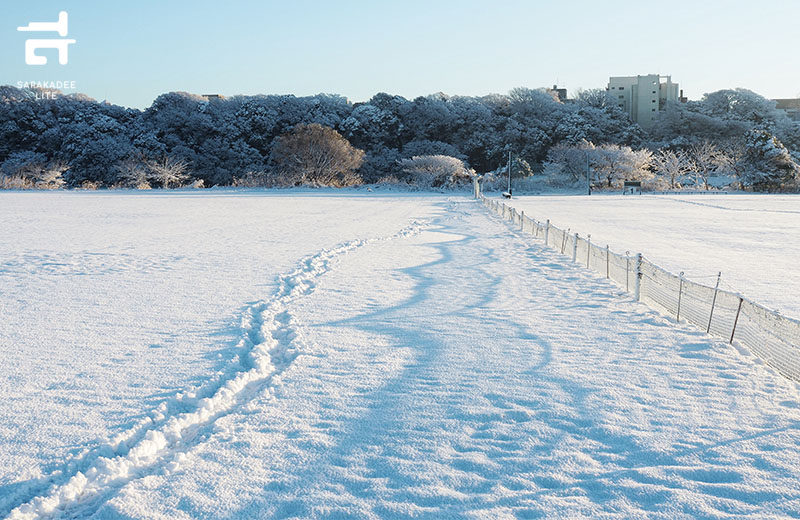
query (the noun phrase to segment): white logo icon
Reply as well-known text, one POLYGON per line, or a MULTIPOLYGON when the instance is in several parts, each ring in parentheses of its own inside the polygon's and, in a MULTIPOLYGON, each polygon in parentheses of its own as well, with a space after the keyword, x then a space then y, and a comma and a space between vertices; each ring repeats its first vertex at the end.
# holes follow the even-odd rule
MULTIPOLYGON (((36 54, 37 49, 58 49, 59 63, 65 66, 68 62, 68 46, 76 42, 74 39, 27 39, 25 47, 25 60, 27 65, 43 65, 47 64, 47 58, 36 54)), ((16 30, 26 32, 57 32, 62 38, 68 35, 68 13, 64 11, 60 11, 57 22, 31 22, 25 27, 18 27, 16 30)))

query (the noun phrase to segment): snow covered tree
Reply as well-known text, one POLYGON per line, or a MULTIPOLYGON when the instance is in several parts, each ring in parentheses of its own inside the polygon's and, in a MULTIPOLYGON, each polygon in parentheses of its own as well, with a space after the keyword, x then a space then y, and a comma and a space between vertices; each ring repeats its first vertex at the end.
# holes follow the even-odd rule
POLYGON ((579 103, 595 108, 603 108, 610 105, 616 106, 616 103, 609 93, 606 89, 579 89, 575 94, 575 99, 579 103))
POLYGON ((682 176, 690 171, 692 166, 689 158, 685 151, 681 150, 663 150, 663 149, 652 155, 653 165, 658 175, 664 179, 669 188, 674 188, 678 187, 678 181, 682 176))
POLYGON ((550 148, 544 166, 543 172, 548 178, 549 183, 558 187, 585 185, 587 173, 587 168, 596 148, 592 143, 585 141, 574 145, 563 143, 550 148))
POLYGON ((278 138, 273 146, 271 158, 278 174, 286 182, 293 185, 333 186, 339 187, 356 184, 361 181, 356 172, 363 163, 364 151, 355 148, 334 129, 317 124, 299 124, 290 132, 278 138))
POLYGON ((709 177, 715 174, 720 174, 725 173, 730 170, 732 165, 730 159, 721 148, 707 140, 705 140, 700 143, 694 145, 689 148, 688 152, 691 163, 691 172, 695 177, 695 186, 703 185, 706 190, 710 189, 709 182, 709 177))
POLYGON ((633 151, 630 147, 610 144, 606 144, 597 148, 590 155, 597 177, 603 180, 607 188, 621 188, 623 180, 647 180, 653 176, 649 168, 652 158, 652 153, 645 149, 633 151))
POLYGON ((800 177, 800 166, 781 142, 767 131, 759 130, 752 130, 745 135, 745 169, 741 176, 741 182, 756 191, 784 191, 795 188, 800 177))
POLYGON ((127 157, 116 166, 117 175, 116 177, 118 186, 121 187, 138 189, 143 190, 152 188, 150 183, 152 179, 150 170, 148 167, 146 158, 140 152, 127 157))

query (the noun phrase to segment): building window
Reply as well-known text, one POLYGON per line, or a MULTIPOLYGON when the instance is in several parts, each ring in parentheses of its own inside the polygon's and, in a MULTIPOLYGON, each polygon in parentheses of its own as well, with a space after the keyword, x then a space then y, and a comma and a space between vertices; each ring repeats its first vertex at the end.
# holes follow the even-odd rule
POLYGON ((624 99, 624 97, 625 96, 621 95, 617 97, 619 97, 619 99, 624 99))
POLYGON ((653 89, 652 94, 656 94, 656 91, 654 90, 653 89))
POLYGON ((653 103, 655 103, 657 101, 653 99, 653 100, 650 101, 653 103))
POLYGON ((650 111, 654 112, 657 110, 654 108, 650 111))
POLYGON ((625 87, 624 86, 620 86, 619 89, 620 90, 624 90, 625 87))

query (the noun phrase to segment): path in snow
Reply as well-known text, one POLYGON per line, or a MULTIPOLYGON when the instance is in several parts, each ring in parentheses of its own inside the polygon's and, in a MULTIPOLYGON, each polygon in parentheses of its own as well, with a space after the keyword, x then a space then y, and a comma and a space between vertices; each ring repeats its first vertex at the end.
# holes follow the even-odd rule
POLYGON ((0 219, 5 223, 0 238, 0 364, 0 519, 25 499, 46 493, 55 476, 85 472, 97 457, 114 457, 117 444, 134 431, 145 431, 164 416, 185 411, 180 395, 230 377, 231 370, 239 370, 241 318, 254 303, 276 292, 280 273, 289 273, 300 259, 347 241, 394 234, 415 219, 426 219, 442 196, 412 195, 384 197, 340 191, 286 192, 205 190, 158 192, 0 192, 0 219))
POLYGON ((11 511, 10 519, 46 518, 59 515, 88 516, 111 494, 126 483, 159 469, 168 472, 178 467, 186 450, 209 435, 216 420, 246 403, 259 392, 269 392, 270 382, 288 367, 300 352, 296 343, 297 334, 288 309, 289 304, 313 292, 317 279, 328 271, 332 261, 371 242, 407 237, 419 232, 423 225, 416 223, 390 237, 351 241, 330 250, 324 250, 303 260, 299 268, 280 279, 278 293, 271 299, 251 306, 242 321, 241 366, 229 373, 227 377, 180 396, 172 402, 162 404, 149 425, 140 426, 115 437, 110 444, 93 451, 84 460, 73 462, 72 467, 89 466, 85 471, 61 472, 49 478, 56 483, 48 494, 35 498, 11 511))
POLYGON ((605 280, 596 277, 485 212, 476 202, 453 202, 448 213, 419 235, 396 241, 377 242, 351 252, 316 285, 314 293, 289 305, 295 331, 304 337, 304 348, 267 388, 255 391, 247 403, 218 418, 208 436, 184 450, 176 464, 128 481, 96 506, 96 517, 201 518, 431 518, 454 517, 507 518, 731 518, 793 518, 800 509, 799 467, 800 417, 797 387, 746 355, 687 326, 675 325, 634 301, 605 280))

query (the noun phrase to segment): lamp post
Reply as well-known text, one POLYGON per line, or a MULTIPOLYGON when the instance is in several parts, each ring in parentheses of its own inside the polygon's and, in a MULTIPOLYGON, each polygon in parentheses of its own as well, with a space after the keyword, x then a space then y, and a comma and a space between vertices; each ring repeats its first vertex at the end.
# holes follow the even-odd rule
POLYGON ((512 153, 509 149, 508 160, 508 168, 507 166, 508 173, 508 191, 509 197, 510 199, 512 194, 511 181, 511 173, 512 163, 511 165, 512 157, 512 153))
POLYGON ((586 157, 586 181, 587 195, 591 195, 590 173, 590 165, 588 149, 585 153, 586 157))

